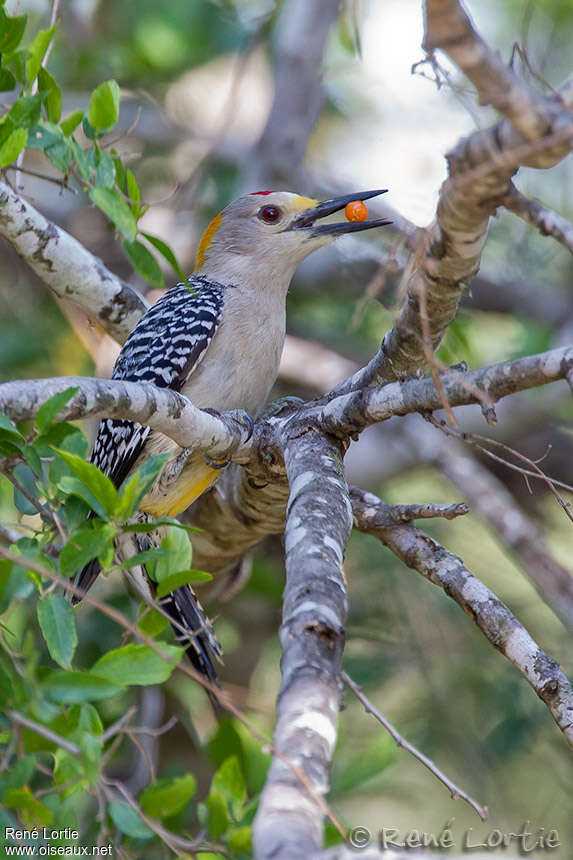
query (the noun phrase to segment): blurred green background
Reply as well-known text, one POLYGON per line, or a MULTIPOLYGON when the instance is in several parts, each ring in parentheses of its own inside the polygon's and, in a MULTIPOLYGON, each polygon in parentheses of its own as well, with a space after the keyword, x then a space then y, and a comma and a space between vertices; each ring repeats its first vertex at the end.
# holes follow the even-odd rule
MULTIPOLYGON (((91 89, 114 76, 122 87, 121 129, 132 129, 115 146, 127 155, 150 207, 142 227, 170 242, 187 272, 204 226, 229 199, 248 188, 282 186, 316 197, 363 188, 388 187, 387 203, 417 226, 430 222, 445 169, 444 153, 464 134, 494 121, 492 112, 478 107, 470 86, 445 62, 437 89, 429 65, 410 75, 410 67, 421 58, 422 14, 414 0, 348 0, 334 18, 321 59, 307 81, 309 100, 321 78, 324 99, 300 163, 291 164, 258 142, 283 140, 297 116, 280 118, 265 132, 282 56, 311 46, 289 46, 299 3, 268 0, 68 0, 49 67, 63 88, 65 111, 86 105, 91 89)), ((439 831, 450 819, 457 844, 469 826, 477 837, 495 828, 516 832, 528 820, 532 830, 557 828, 563 847, 551 856, 569 859, 573 849, 573 779, 569 750, 546 709, 514 668, 492 647, 452 601, 408 569, 370 537, 352 537, 346 567, 350 598, 345 668, 400 731, 491 812, 485 825, 406 753, 400 751, 350 694, 346 694, 329 801, 346 825, 439 831)), ((465 360, 473 368, 570 342, 573 327, 570 254, 552 240, 540 237, 506 212, 493 221, 479 282, 467 299, 439 354, 447 364, 465 360)), ((376 298, 365 291, 385 260, 395 261, 399 273, 405 242, 399 229, 374 238, 349 240, 308 260, 296 276, 288 303, 289 333, 331 348, 354 362, 364 362, 377 347, 400 301, 400 277, 387 266, 376 298)), ((60 305, 2 241, 0 281, 0 378, 110 373, 115 349, 78 311, 60 305)), ((283 578, 281 543, 275 538, 257 552, 250 582, 230 603, 210 605, 227 658, 221 676, 256 723, 270 734, 280 677, 278 639, 283 578)), ((180 724, 157 742, 159 776, 193 770, 204 792, 222 750, 240 749, 249 769, 251 791, 260 787, 266 759, 242 730, 222 729, 213 744, 216 726, 202 691, 174 676, 164 688, 122 695, 104 703, 111 723, 135 700, 153 726, 175 712, 180 724)), ((468 5, 482 33, 507 61, 518 42, 526 54, 514 52, 513 64, 540 93, 559 85, 572 70, 573 6, 568 0, 475 0, 468 5)), ((451 522, 429 522, 426 528, 505 601, 542 647, 572 674, 571 633, 546 605, 508 550, 477 513, 451 522)), ((573 483, 572 405, 565 382, 514 399, 525 419, 512 420, 512 404, 502 410, 496 435, 535 459, 542 457, 547 473, 573 483)), ((394 467, 385 460, 384 436, 370 432, 370 447, 349 457, 349 477, 394 503, 460 500, 460 493, 436 469, 415 461, 394 467)), ((67 229, 118 273, 144 291, 103 217, 85 198, 22 174, 23 191, 46 214, 67 229)), ((571 525, 547 490, 501 467, 494 467, 517 501, 544 529, 552 553, 571 571, 571 525)), ((521 171, 519 188, 573 219, 571 159, 550 171, 521 171)), ((79 608, 80 666, 119 644, 118 630, 87 607, 79 608)), ((133 617, 137 607, 120 581, 99 579, 97 594, 133 617)), ((41 0, 6 5, 30 14, 30 30, 46 24, 50 8, 41 0)), ((118 777, 135 779, 140 758, 126 744, 116 766, 118 777)), ((7 620, 24 648, 31 619, 24 603, 7 620)), ((16 520, 10 485, 0 477, 2 519, 16 520)), ((316 388, 283 377, 276 392, 310 395, 316 388)), ((25 165, 49 173, 51 168, 38 157, 25 165)))

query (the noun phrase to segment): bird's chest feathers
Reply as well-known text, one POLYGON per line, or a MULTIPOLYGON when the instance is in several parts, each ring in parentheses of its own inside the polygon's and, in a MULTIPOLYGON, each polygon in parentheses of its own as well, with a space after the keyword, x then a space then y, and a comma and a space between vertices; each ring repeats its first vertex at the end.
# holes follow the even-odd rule
POLYGON ((279 301, 261 297, 261 302, 254 302, 233 290, 225 304, 222 320, 204 357, 183 388, 183 393, 197 405, 221 410, 240 408, 255 414, 261 410, 277 375, 285 336, 285 302, 282 296, 279 301))

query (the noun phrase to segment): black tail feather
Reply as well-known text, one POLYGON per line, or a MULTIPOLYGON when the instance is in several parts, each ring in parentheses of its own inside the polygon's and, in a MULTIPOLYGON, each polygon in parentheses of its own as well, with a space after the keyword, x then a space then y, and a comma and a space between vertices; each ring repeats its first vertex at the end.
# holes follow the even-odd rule
MULTIPOLYGON (((183 586, 175 590, 161 600, 161 605, 170 616, 177 641, 185 646, 187 655, 194 668, 208 681, 215 686, 219 686, 216 671, 213 664, 213 656, 220 660, 222 651, 209 620, 197 599, 192 589, 188 586, 183 586)), ((224 710, 217 696, 211 690, 205 689, 216 714, 221 715, 224 710)))
POLYGON ((76 605, 81 601, 83 596, 91 587, 97 578, 101 570, 101 566, 97 558, 91 561, 84 567, 76 578, 74 584, 76 588, 81 590, 81 594, 71 593, 70 598, 72 605, 76 605))

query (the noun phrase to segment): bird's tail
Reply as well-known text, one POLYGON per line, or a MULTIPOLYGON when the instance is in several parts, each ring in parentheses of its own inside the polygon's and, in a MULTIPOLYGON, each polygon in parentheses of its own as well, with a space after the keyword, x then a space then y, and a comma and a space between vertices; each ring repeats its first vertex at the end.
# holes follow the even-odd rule
MULTIPOLYGON (((218 687, 217 675, 213 663, 213 656, 221 662, 222 658, 222 649, 208 617, 191 587, 183 586, 170 593, 160 600, 160 604, 170 617, 177 641, 185 647, 187 656, 195 669, 211 684, 218 687)), ((213 691, 206 688, 207 694, 216 713, 220 714, 223 710, 219 700, 213 691)))

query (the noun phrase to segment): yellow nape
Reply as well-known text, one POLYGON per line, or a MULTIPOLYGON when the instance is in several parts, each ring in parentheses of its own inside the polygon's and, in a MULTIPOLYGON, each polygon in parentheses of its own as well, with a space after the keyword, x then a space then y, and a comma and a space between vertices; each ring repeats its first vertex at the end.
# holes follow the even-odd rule
POLYGON ((174 487, 175 491, 167 495, 154 498, 144 499, 140 505, 141 509, 155 517, 167 516, 172 517, 177 516, 185 510, 206 490, 221 476, 221 470, 213 470, 205 465, 201 471, 204 475, 198 480, 193 480, 190 486, 186 481, 177 482, 174 487))
POLYGON ((319 201, 318 200, 299 195, 296 196, 293 202, 293 209, 296 211, 303 211, 307 209, 313 208, 317 206, 319 201))
POLYGON ((205 261, 206 253, 221 222, 223 216, 220 212, 210 223, 206 229, 202 237, 197 250, 195 261, 195 270, 200 269, 205 261))

